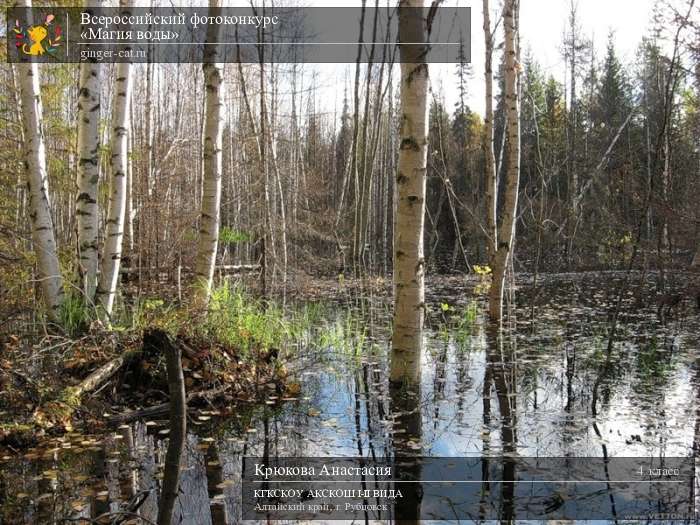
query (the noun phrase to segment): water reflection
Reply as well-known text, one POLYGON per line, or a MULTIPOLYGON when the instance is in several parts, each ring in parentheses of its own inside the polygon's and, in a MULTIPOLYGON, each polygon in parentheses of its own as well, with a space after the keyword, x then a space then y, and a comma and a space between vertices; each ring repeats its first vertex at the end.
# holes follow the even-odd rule
MULTIPOLYGON (((390 411, 393 419, 392 434, 393 438, 392 442, 394 457, 407 458, 399 464, 395 475, 402 483, 397 483, 395 488, 402 492, 402 504, 395 507, 395 523, 408 525, 418 523, 421 512, 422 490, 420 484, 413 482, 421 479, 421 465, 420 456, 424 454, 423 439, 423 428, 421 382, 412 380, 413 376, 409 375, 401 382, 390 381, 390 396, 391 400, 390 411)), ((436 368, 436 378, 438 373, 436 368)))
MULTIPOLYGON (((512 338, 505 342, 505 334, 490 327, 488 337, 489 344, 487 351, 487 368, 491 369, 491 377, 498 403, 500 415, 500 432, 502 452, 502 470, 501 479, 505 482, 500 484, 502 490, 501 503, 501 514, 503 522, 509 522, 514 519, 514 495, 516 475, 516 469, 515 456, 517 452, 517 363, 515 357, 515 342, 512 338)), ((487 396, 491 396, 490 388, 487 396)))

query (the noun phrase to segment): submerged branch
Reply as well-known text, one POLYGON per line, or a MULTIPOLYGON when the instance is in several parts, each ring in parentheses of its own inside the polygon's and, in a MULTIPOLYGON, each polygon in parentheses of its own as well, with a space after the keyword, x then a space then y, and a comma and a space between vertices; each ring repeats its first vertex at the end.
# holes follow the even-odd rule
POLYGON ((159 347, 165 353, 170 399, 170 427, 169 442, 165 459, 164 476, 158 514, 158 525, 170 525, 178 490, 181 460, 184 450, 187 426, 186 419, 186 410, 187 404, 184 379, 181 360, 181 351, 179 346, 175 345, 167 334, 160 330, 153 330, 144 335, 144 347, 147 340, 151 346, 159 347))

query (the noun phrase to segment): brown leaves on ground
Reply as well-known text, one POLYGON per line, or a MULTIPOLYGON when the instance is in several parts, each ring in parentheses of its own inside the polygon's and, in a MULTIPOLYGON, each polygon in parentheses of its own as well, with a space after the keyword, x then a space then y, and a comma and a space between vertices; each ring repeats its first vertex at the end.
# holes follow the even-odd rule
MULTIPOLYGON (((167 402, 168 390, 164 356, 142 349, 141 335, 131 333, 106 332, 102 334, 91 334, 77 340, 52 338, 49 346, 38 350, 36 345, 0 359, 0 446, 24 447, 35 442, 37 436, 44 433, 59 434, 89 425, 104 424, 104 416, 167 402), (83 379, 106 363, 125 353, 129 356, 123 367, 106 382, 88 394, 74 400, 69 394, 83 379), (42 367, 32 373, 28 370, 15 370, 16 363, 28 363, 38 352, 46 356, 42 367)), ((244 357, 238 350, 215 341, 183 335, 172 338, 181 350, 183 370, 188 395, 203 392, 207 394, 197 398, 198 403, 230 405, 239 402, 253 402, 270 396, 269 384, 274 394, 295 395, 299 392, 298 384, 285 389, 286 368, 278 360, 278 349, 255 350, 244 357)))

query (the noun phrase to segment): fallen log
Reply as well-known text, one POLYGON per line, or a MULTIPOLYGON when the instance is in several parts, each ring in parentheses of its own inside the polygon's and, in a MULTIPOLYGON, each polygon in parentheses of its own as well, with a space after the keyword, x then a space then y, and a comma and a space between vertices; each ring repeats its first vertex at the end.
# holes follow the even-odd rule
MULTIPOLYGON (((170 409, 170 401, 156 405, 111 416, 107 420, 107 424, 111 426, 117 426, 134 422, 138 420, 147 419, 164 415, 169 413, 170 409)), ((204 399, 213 398, 226 393, 231 387, 222 387, 199 392, 189 393, 186 398, 187 404, 204 399)))
POLYGON ((37 408, 34 413, 33 418, 36 425, 44 429, 62 425, 67 431, 72 429, 71 419, 74 411, 80 406, 83 396, 94 391, 113 376, 135 354, 131 352, 122 354, 106 363, 90 374, 82 381, 78 385, 67 387, 61 391, 56 400, 48 402, 37 408))
POLYGON ((73 396, 81 397, 85 394, 93 391, 114 375, 126 362, 128 358, 133 357, 133 353, 126 355, 121 355, 118 357, 111 360, 90 374, 78 385, 75 387, 71 387, 73 396))
MULTIPOLYGON (((120 267, 120 274, 149 273, 168 273, 176 269, 178 267, 165 266, 161 267, 120 267)), ((259 264, 243 264, 239 265, 215 265, 215 271, 232 272, 236 272, 255 271, 261 268, 259 264)), ((184 273, 193 273, 195 269, 188 267, 182 266, 180 270, 184 273)))

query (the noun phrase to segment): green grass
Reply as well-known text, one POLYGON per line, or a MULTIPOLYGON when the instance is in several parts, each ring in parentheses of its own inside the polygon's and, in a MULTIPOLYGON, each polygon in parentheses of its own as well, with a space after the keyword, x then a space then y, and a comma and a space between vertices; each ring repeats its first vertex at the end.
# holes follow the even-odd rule
POLYGON ((234 245, 245 242, 249 242, 252 238, 250 233, 230 228, 230 227, 225 226, 220 229, 219 235, 219 242, 223 245, 234 245))
POLYGON ((341 315, 333 321, 328 323, 323 323, 317 334, 314 335, 314 344, 321 348, 331 348, 337 352, 345 355, 357 357, 363 355, 364 348, 367 342, 367 330, 364 322, 350 311, 344 311, 341 315))
MULTIPOLYGON (((368 331, 365 320, 356 312, 343 308, 338 311, 324 303, 316 302, 285 309, 273 301, 256 299, 241 286, 227 281, 212 290, 207 313, 199 312, 155 296, 139 298, 135 303, 128 304, 118 298, 109 329, 121 332, 139 332, 149 327, 156 327, 164 330, 174 336, 180 334, 223 344, 239 351, 242 357, 253 356, 256 352, 274 349, 286 351, 296 343, 303 348, 327 350, 353 357, 359 357, 367 353, 368 331)), ((79 294, 68 294, 60 312, 60 321, 66 333, 73 337, 85 332, 96 317, 95 309, 85 304, 79 294)))
POLYGON ((296 315, 288 318, 281 307, 272 302, 257 300, 246 293, 242 286, 237 286, 227 282, 212 290, 207 315, 199 315, 187 308, 174 305, 156 297, 144 298, 120 315, 122 329, 131 330, 142 330, 147 327, 159 327, 174 335, 182 333, 190 336, 209 339, 237 349, 245 356, 252 350, 267 350, 271 348, 281 349, 291 340, 301 337, 306 327, 316 319, 317 315, 312 309, 303 309, 303 315, 296 315))
POLYGON ((95 310, 93 306, 87 304, 82 295, 71 291, 65 292, 64 299, 59 310, 58 317, 60 324, 66 334, 70 337, 77 337, 87 330, 90 324, 95 318, 95 310))
POLYGON ((223 285, 213 290, 210 299, 209 313, 203 324, 204 335, 210 335, 222 343, 236 347, 245 353, 253 349, 259 349, 282 348, 294 333, 298 332, 284 315, 284 311, 274 303, 256 300, 248 296, 241 287, 231 285, 227 281, 223 285))

